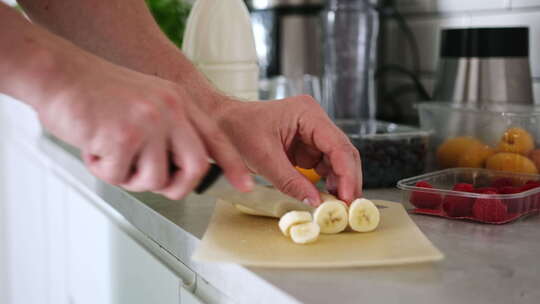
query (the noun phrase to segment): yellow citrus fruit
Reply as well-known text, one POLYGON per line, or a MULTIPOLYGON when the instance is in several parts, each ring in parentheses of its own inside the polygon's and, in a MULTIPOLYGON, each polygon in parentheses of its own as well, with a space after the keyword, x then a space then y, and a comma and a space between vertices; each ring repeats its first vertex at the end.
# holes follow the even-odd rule
POLYGON ((480 149, 485 146, 482 142, 472 137, 468 136, 459 136, 461 137, 450 138, 440 145, 437 151, 437 160, 440 167, 446 168, 457 167, 461 156, 468 150, 473 148, 480 149))
POLYGON ((458 160, 457 167, 478 168, 484 168, 486 160, 490 157, 495 153, 494 149, 486 145, 481 145, 473 144, 462 153, 458 160))
POLYGON ((307 178, 313 183, 317 183, 321 178, 314 169, 303 169, 305 168, 296 167, 297 170, 303 175, 307 178))
POLYGON ((497 153, 487 159, 486 164, 486 168, 494 170, 505 171, 518 173, 522 173, 537 174, 538 171, 533 161, 526 157, 520 154, 515 153, 501 152, 502 153, 497 153))
POLYGON ((533 150, 529 155, 529 158, 534 162, 538 170, 539 168, 540 170, 540 149, 535 149, 537 150, 533 150))
POLYGON ((496 149, 500 152, 504 152, 519 153, 525 155, 531 152, 534 148, 534 140, 530 133, 521 128, 515 127, 509 129, 505 131, 496 149))

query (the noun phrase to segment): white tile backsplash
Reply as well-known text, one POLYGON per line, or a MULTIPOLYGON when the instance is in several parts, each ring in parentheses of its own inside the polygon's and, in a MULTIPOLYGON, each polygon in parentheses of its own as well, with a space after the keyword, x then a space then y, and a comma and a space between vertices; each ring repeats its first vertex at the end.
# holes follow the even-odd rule
POLYGON ((536 7, 540 8, 540 0, 511 0, 511 8, 527 8, 536 7))
POLYGON ((432 10, 439 12, 466 12, 482 10, 487 10, 506 9, 510 7, 510 0, 434 0, 432 4, 432 10))

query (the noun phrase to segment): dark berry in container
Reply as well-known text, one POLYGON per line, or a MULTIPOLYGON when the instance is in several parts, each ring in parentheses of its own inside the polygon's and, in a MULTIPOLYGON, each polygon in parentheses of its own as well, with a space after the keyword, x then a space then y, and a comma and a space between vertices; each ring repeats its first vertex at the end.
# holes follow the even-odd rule
POLYGON ((335 123, 346 133, 353 144, 360 152, 362 161, 363 175, 363 188, 370 188, 394 187, 399 180, 405 178, 410 177, 424 173, 426 169, 430 132, 425 131, 412 127, 379 121, 372 120, 359 122, 350 120, 340 120, 335 123))

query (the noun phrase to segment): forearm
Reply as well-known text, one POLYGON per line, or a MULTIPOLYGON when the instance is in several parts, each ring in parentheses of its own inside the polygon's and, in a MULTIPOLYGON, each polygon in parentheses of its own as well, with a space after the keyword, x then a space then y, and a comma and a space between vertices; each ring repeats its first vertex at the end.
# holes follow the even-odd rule
POLYGON ((69 79, 70 69, 69 65, 61 65, 63 55, 59 53, 61 48, 70 49, 66 42, 43 30, 31 24, 15 11, 0 2, 0 92, 10 95, 35 107, 39 107, 59 91, 60 87, 69 79))
POLYGON ((144 73, 153 75, 185 85, 196 98, 203 109, 210 112, 219 107, 219 103, 223 98, 197 70, 173 43, 163 34, 154 20, 143 0, 122 0, 100 1, 80 0, 74 1, 52 0, 20 0, 19 2, 33 21, 38 23, 87 50, 110 61, 144 73))

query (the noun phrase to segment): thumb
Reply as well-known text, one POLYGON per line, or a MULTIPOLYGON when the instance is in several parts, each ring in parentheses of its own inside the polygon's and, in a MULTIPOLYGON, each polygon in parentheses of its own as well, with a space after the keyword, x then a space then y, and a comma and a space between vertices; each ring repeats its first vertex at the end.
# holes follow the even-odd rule
POLYGON ((313 183, 296 170, 289 160, 284 155, 273 162, 265 168, 260 168, 264 170, 257 170, 264 176, 279 190, 284 193, 305 203, 316 207, 320 205, 321 201, 319 191, 313 183))

